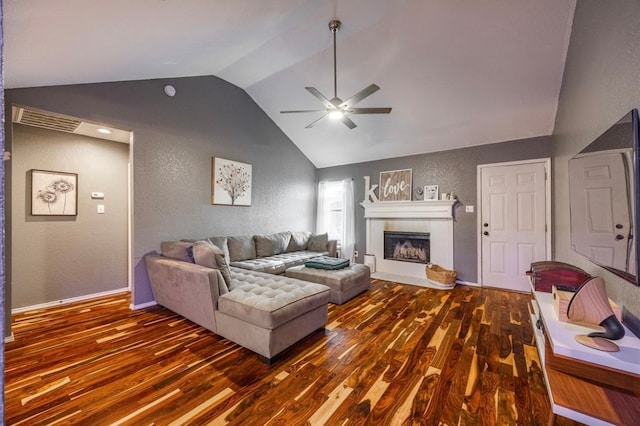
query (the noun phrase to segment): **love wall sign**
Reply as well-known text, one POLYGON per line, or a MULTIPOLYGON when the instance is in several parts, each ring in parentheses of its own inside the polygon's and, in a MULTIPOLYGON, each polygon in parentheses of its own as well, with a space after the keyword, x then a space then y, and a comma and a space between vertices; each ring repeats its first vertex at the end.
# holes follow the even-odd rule
POLYGON ((380 173, 379 188, 379 201, 411 201, 412 197, 412 169, 401 169, 403 170, 385 171, 380 173))

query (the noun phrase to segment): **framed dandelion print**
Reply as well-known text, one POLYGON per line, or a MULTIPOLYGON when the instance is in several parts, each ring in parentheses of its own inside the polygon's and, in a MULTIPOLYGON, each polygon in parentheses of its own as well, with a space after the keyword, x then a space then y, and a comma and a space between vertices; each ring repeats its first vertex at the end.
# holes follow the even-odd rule
POLYGON ((252 166, 249 164, 214 157, 212 160, 212 204, 216 204, 240 206, 251 206, 252 182, 252 166))
POLYGON ((77 196, 78 174, 72 173, 38 170, 33 169, 31 172, 31 215, 42 215, 73 216, 77 216, 77 196))

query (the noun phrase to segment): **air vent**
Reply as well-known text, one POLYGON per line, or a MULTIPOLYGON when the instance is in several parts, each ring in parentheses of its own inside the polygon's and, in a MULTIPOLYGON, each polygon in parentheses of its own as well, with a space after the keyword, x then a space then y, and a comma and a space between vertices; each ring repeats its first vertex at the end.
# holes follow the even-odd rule
POLYGON ((129 144, 131 140, 132 136, 131 131, 118 129, 114 127, 97 123, 85 121, 72 117, 57 114, 37 109, 13 105, 12 108, 12 119, 14 123, 51 130, 87 136, 94 138, 129 144), (103 129, 109 129, 108 133, 104 133, 103 129))
POLYGON ((18 108, 14 116, 14 122, 22 124, 47 129, 73 133, 81 123, 80 120, 69 118, 31 109, 22 108, 18 108))

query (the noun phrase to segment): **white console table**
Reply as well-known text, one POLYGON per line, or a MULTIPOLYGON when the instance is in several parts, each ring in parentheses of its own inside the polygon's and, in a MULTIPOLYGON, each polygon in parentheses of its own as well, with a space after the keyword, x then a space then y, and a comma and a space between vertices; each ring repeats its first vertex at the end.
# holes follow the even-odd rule
POLYGON ((640 420, 640 340, 625 327, 625 337, 615 342, 620 348, 620 352, 605 352, 589 348, 575 341, 575 336, 579 334, 587 334, 595 330, 559 320, 552 303, 552 294, 534 291, 531 313, 539 356, 542 364, 548 393, 552 408, 552 413, 549 424, 553 424, 556 414, 590 425, 637 424, 640 420))

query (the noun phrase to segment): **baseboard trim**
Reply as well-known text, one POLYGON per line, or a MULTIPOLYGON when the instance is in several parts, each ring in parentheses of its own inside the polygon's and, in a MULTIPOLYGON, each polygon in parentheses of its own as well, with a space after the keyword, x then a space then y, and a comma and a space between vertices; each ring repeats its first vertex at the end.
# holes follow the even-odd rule
POLYGON ((156 300, 140 304, 135 305, 131 304, 129 306, 131 310, 137 310, 146 308, 154 306, 158 305, 157 304, 156 300))
POLYGON ((9 343, 15 341, 15 337, 13 333, 13 331, 10 336, 6 336, 4 339, 5 344, 6 343, 9 343))
POLYGON ((476 287, 481 288, 482 286, 480 284, 472 282, 465 281, 459 280, 457 280, 457 284, 459 284, 467 286, 476 287))
POLYGON ((72 303, 77 302, 83 301, 96 298, 108 296, 120 293, 129 292, 129 287, 124 288, 86 295, 65 299, 24 307, 12 309, 11 312, 13 314, 17 314, 35 310, 39 310, 72 303))

